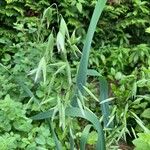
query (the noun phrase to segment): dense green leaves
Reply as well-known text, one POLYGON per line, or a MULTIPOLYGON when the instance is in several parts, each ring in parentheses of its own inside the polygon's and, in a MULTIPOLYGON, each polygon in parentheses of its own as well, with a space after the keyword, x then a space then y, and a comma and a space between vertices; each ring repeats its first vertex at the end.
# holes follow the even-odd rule
POLYGON ((135 150, 148 150, 150 147, 150 134, 148 133, 139 133, 138 135, 139 137, 133 141, 133 143, 136 147, 135 146, 135 150))
MULTIPOLYGON (((147 148, 148 143, 149 133, 137 134, 143 132, 148 132, 150 125, 149 121, 150 83, 150 36, 149 32, 150 22, 150 4, 149 0, 138 0, 126 1, 124 0, 108 1, 101 16, 100 21, 98 20, 101 10, 97 9, 99 14, 93 19, 95 23, 89 31, 88 38, 86 38, 86 32, 90 23, 93 11, 96 4, 96 0, 70 0, 56 1, 40 0, 35 3, 31 0, 0 0, 0 94, 0 112, 1 116, 0 133, 0 145, 2 149, 56 149, 73 149, 79 146, 83 149, 95 147, 97 140, 100 141, 100 136, 99 131, 103 128, 94 128, 95 122, 88 122, 89 118, 96 118, 97 124, 105 126, 104 131, 106 140, 107 149, 113 149, 120 144, 120 140, 125 140, 127 144, 132 140, 136 138, 134 143, 137 149, 147 148), (37 117, 52 117, 49 126, 44 121, 33 121, 27 117, 32 116, 41 112, 45 112, 37 117), (79 108, 71 108, 70 104, 74 95, 79 108), (82 58, 82 68, 79 63, 80 58, 82 58), (77 82, 77 92, 75 92, 76 80, 77 82), (80 75, 76 78, 77 69, 80 75), (115 126, 106 126, 112 123, 113 122, 115 126), (130 141, 128 137, 131 137, 130 141)), ((97 6, 106 1, 99 0, 97 6)))
POLYGON ((51 137, 50 132, 48 126, 43 125, 39 126, 38 125, 34 126, 32 124, 32 120, 26 117, 26 114, 27 112, 25 108, 27 107, 21 103, 11 99, 9 95, 7 95, 3 101, 1 98, 0 105, 0 115, 1 113, 0 122, 1 122, 0 127, 0 145, 2 149, 19 149, 17 148, 24 149, 35 149, 39 147, 47 148, 49 147, 53 148, 54 146, 54 141, 51 137))

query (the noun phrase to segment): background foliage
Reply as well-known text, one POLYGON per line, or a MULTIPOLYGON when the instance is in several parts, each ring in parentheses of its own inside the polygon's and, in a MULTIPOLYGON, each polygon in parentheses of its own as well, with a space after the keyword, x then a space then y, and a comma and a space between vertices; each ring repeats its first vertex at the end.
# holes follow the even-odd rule
MULTIPOLYGON (((42 123, 35 123, 31 121, 30 116, 38 112, 46 110, 59 104, 64 106, 68 105, 70 97, 72 97, 72 93, 70 92, 71 84, 68 88, 69 74, 71 71, 72 85, 75 81, 75 75, 81 54, 80 51, 85 40, 85 36, 91 17, 96 0, 70 0, 54 1, 42 0, 38 1, 26 0, 0 0, 0 63, 2 64, 0 70, 0 100, 1 116, 0 120, 3 122, 0 126, 0 145, 6 149, 30 148, 49 149, 54 148, 55 145, 48 126, 42 123), (65 54, 57 51, 55 38, 57 33, 60 29, 59 27, 61 15, 62 15, 67 25, 71 39, 67 38, 65 44, 66 50, 65 54), (46 72, 47 76, 44 81, 44 73, 39 75, 35 81, 36 72, 35 69, 40 67, 40 63, 44 64, 46 60, 46 72), (50 39, 55 41, 49 45, 54 45, 52 59, 41 59, 47 54, 46 49, 51 50, 48 46, 50 39), (43 11, 50 6, 52 7, 47 11, 43 19, 43 11), (70 70, 66 69, 68 61, 70 70), (21 80, 24 84, 17 82, 21 80), (53 37, 49 36, 53 32, 53 37)), ((93 68, 106 77, 109 82, 109 96, 115 98, 112 102, 113 108, 111 116, 115 121, 115 127, 111 131, 106 131, 106 139, 108 147, 116 146, 120 140, 124 140, 129 136, 131 140, 127 140, 127 143, 131 144, 130 141, 136 138, 137 133, 146 132, 145 134, 138 134, 139 138, 133 142, 136 146, 137 141, 149 136, 146 131, 150 128, 149 118, 150 94, 150 35, 149 31, 150 23, 150 4, 149 0, 131 0, 125 1, 109 0, 98 24, 92 45, 89 63, 89 68, 93 68)), ((72 125, 73 129, 78 132, 75 136, 78 145, 78 139, 81 134, 82 124, 86 126, 86 122, 78 121, 74 119, 75 125, 72 125)), ((88 100, 86 105, 100 117, 99 108, 96 107, 97 103, 93 103, 92 98, 87 96, 88 100)), ((97 97, 97 81, 91 77, 88 87, 97 97)), ((60 139, 64 141, 64 149, 68 149, 67 133, 62 134, 61 128, 57 133, 60 139)), ((88 142, 88 144, 94 145, 97 138, 95 131, 91 130, 88 142)))

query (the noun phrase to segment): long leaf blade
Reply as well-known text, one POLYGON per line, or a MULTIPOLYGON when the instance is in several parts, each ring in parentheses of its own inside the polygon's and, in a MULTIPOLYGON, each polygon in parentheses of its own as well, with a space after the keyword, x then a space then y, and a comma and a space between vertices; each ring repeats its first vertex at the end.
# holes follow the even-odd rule
POLYGON ((88 138, 89 132, 92 126, 92 124, 91 126, 90 124, 86 126, 83 131, 82 134, 80 142, 80 150, 85 150, 86 143, 88 138))
MULTIPOLYGON (((107 99, 108 99, 108 85, 107 81, 104 77, 100 76, 99 78, 100 82, 100 100, 102 113, 103 117, 104 127, 109 127, 106 125, 108 125, 110 113, 109 108, 109 102, 102 103, 107 99)), ((112 123, 108 126, 111 127, 112 127, 112 123)))
MULTIPOLYGON (((87 79, 87 72, 88 62, 90 51, 92 41, 94 33, 96 29, 96 26, 98 22, 100 16, 103 10, 107 0, 98 0, 93 13, 90 24, 88 30, 86 37, 85 43, 83 48, 82 55, 80 62, 79 69, 78 71, 76 85, 77 83, 77 90, 75 96, 76 97, 76 96, 78 92, 79 89, 82 94, 84 93, 84 90, 83 85, 84 87, 87 79)), ((73 99, 72 105, 74 106, 77 106, 77 100, 78 99, 74 98, 73 99)))

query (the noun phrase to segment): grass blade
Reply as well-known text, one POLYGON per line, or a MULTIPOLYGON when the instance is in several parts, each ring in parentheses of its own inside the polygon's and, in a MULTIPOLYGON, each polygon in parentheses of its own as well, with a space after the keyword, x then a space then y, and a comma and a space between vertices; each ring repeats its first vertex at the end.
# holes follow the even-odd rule
POLYGON ((88 30, 85 42, 83 49, 83 52, 80 62, 79 70, 77 76, 77 86, 82 93, 83 91, 83 85, 85 85, 87 76, 87 71, 88 61, 91 45, 94 33, 96 29, 96 26, 102 11, 104 8, 106 1, 107 0, 98 0, 98 1, 95 7, 92 17, 88 30))
POLYGON ((54 139, 56 147, 57 150, 62 150, 62 146, 61 143, 58 139, 52 124, 50 121, 50 120, 47 119, 48 123, 52 133, 52 135, 54 139))
POLYGON ((45 54, 46 62, 50 61, 49 60, 49 58, 52 62, 53 58, 53 54, 54 42, 55 38, 54 40, 53 32, 51 32, 50 36, 49 34, 47 45, 45 54))
MULTIPOLYGON (((113 127, 113 122, 110 123, 109 118, 110 114, 109 105, 109 101, 110 101, 114 98, 108 98, 108 83, 106 79, 102 76, 95 70, 91 69, 88 69, 88 75, 91 76, 95 76, 99 77, 100 85, 100 96, 99 101, 101 105, 102 115, 103 115, 104 127, 113 127)), ((94 100, 96 100, 98 99, 96 98, 95 95, 91 94, 93 95, 92 97, 94 98, 95 96, 96 99, 94 100)), ((85 87, 84 88, 87 92, 87 88, 85 87)), ((89 92, 87 93, 91 93, 90 90, 88 90, 89 92)))
POLYGON ((44 112, 38 113, 38 114, 31 117, 32 120, 41 120, 45 119, 50 118, 52 117, 54 113, 54 109, 49 110, 44 112))
MULTIPOLYGON (((104 77, 100 76, 99 78, 100 82, 100 100, 102 113, 103 117, 104 127, 107 127, 107 125, 109 121, 110 112, 109 109, 109 102, 102 103, 107 99, 108 99, 108 85, 107 81, 104 77)), ((112 124, 108 125, 111 126, 111 125, 112 124)))
POLYGON ((88 137, 89 132, 92 126, 93 125, 87 125, 84 129, 82 133, 82 134, 80 142, 80 150, 85 150, 86 146, 86 144, 88 137))
POLYGON ((85 91, 95 100, 98 102, 99 102, 99 101, 95 95, 86 87, 84 86, 85 91))
POLYGON ((22 89, 27 93, 30 98, 34 98, 32 99, 38 104, 39 104, 39 100, 36 98, 32 92, 25 84, 21 79, 21 77, 17 77, 13 76, 15 80, 22 89))
POLYGON ((99 78, 100 74, 100 73, 93 69, 88 69, 87 71, 87 75, 90 76, 98 76, 99 78))
POLYGON ((74 146, 75 145, 74 141, 74 137, 71 127, 69 131, 70 135, 70 150, 74 150, 75 149, 74 146))
MULTIPOLYGON (((77 89, 76 94, 77 94, 79 89, 82 94, 84 93, 84 90, 83 85, 84 87, 87 79, 87 74, 88 68, 87 70, 88 65, 88 61, 90 52, 91 45, 94 33, 96 29, 96 26, 98 22, 100 16, 103 10, 106 3, 106 0, 98 0, 93 13, 90 24, 88 30, 86 37, 85 43, 83 48, 82 55, 80 62, 79 69, 78 71, 76 85, 77 83, 77 89)), ((77 106, 77 99, 75 98, 73 98, 73 102, 72 104, 76 106, 77 106)))
POLYGON ((98 139, 96 147, 96 150, 103 150, 107 149, 105 147, 105 142, 103 130, 101 125, 98 119, 95 114, 90 111, 86 110, 84 110, 84 114, 86 115, 83 115, 80 109, 76 107, 70 107, 66 109, 66 115, 73 117, 80 117, 85 119, 91 122, 96 130, 97 130, 98 134, 98 139))

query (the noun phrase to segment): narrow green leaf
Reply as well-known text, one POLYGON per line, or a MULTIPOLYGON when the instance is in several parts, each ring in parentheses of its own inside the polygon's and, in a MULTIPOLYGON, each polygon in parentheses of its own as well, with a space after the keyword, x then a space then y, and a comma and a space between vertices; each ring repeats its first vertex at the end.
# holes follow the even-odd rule
POLYGON ((86 146, 86 143, 88 138, 89 132, 92 126, 93 125, 87 125, 84 129, 81 136, 80 145, 80 150, 85 150, 86 146))
POLYGON ((40 113, 31 117, 32 120, 41 120, 45 119, 50 118, 52 117, 54 113, 54 109, 53 109, 43 112, 40 113))
MULTIPOLYGON (((101 105, 102 113, 104 122, 104 126, 107 127, 112 127, 113 125, 112 119, 111 121, 111 125, 109 119, 110 114, 109 107, 109 101, 113 100, 115 98, 108 98, 108 85, 107 80, 96 71, 97 70, 88 69, 88 75, 92 76, 96 76, 99 77, 100 85, 100 99, 99 101, 101 105)), ((88 90, 88 94, 89 93, 91 93, 90 95, 96 100, 98 99, 90 92, 90 90, 88 90)), ((85 87, 83 88, 87 91, 87 89, 85 87)))
POLYGON ((51 32, 51 34, 49 36, 47 45, 46 49, 45 56, 47 62, 49 61, 49 57, 51 61, 53 58, 53 53, 54 43, 54 39, 53 32, 51 32))
POLYGON ((74 147, 75 143, 74 142, 74 138, 73 133, 71 127, 69 131, 70 135, 70 150, 74 150, 75 148, 74 147))
POLYGON ((115 116, 112 116, 109 120, 106 126, 106 127, 110 127, 111 124, 113 124, 113 119, 114 121, 115 116))
POLYGON ((53 126, 52 123, 53 122, 51 122, 47 119, 48 122, 52 133, 53 138, 55 142, 56 148, 58 150, 62 150, 62 147, 61 143, 58 139, 53 126))
POLYGON ((53 110, 53 115, 52 113, 51 121, 53 121, 54 120, 57 113, 59 112, 58 105, 56 105, 53 110))
POLYGON ((95 100, 98 102, 99 102, 98 98, 86 87, 84 86, 85 91, 95 100))
POLYGON ((66 22, 65 21, 63 17, 62 16, 60 24, 59 33, 60 31, 65 38, 65 36, 66 34, 69 40, 69 33, 66 22))
POLYGON ((7 67, 0 63, 0 66, 10 74, 12 73, 7 69, 7 67))
POLYGON ((140 127, 145 131, 143 132, 150 133, 150 130, 146 127, 141 119, 133 112, 131 112, 131 113, 140 127))
POLYGON ((41 20, 41 24, 42 23, 45 21, 43 20, 47 20, 47 28, 48 28, 50 23, 52 19, 52 10, 54 10, 50 7, 49 7, 45 10, 44 11, 43 16, 41 20))
MULTIPOLYGON (((110 112, 109 109, 109 102, 107 102, 109 101, 105 102, 108 98, 108 85, 107 81, 104 77, 100 76, 99 78, 100 82, 100 100, 102 113, 103 117, 104 125, 106 128, 109 121, 110 112)), ((111 123, 109 127, 112 127, 112 125, 111 123)))
POLYGON ((69 85, 71 86, 72 82, 71 75, 71 68, 69 62, 67 60, 66 65, 66 69, 68 80, 69 85))
POLYGON ((41 71, 42 71, 44 82, 45 85, 46 81, 46 62, 44 57, 42 57, 40 61, 36 72, 35 79, 34 81, 37 82, 38 78, 40 77, 41 71))
POLYGON ((79 89, 82 93, 83 89, 83 86, 81 85, 85 85, 87 76, 87 71, 88 61, 90 50, 91 45, 93 36, 96 29, 96 26, 102 11, 104 8, 106 1, 107 0, 98 0, 98 1, 95 7, 89 27, 86 38, 85 43, 83 48, 83 52, 80 63, 79 70, 77 76, 77 85, 79 89))
POLYGON ((57 41, 56 41, 58 52, 64 52, 65 48, 65 40, 63 34, 60 32, 58 32, 57 37, 57 41))
POLYGON ((77 99, 78 105, 83 115, 85 116, 83 107, 81 102, 80 99, 77 99))
POLYGON ((100 103, 100 104, 107 103, 115 99, 113 98, 109 98, 107 99, 106 99, 101 102, 100 103))
POLYGON ((58 105, 59 117, 59 126, 63 128, 64 130, 65 126, 65 109, 62 103, 61 102, 60 98, 58 96, 57 101, 58 105))
POLYGON ((86 119, 91 122, 97 131, 98 133, 98 139, 96 147, 96 150, 105 150, 105 142, 103 130, 101 125, 98 119, 95 115, 95 114, 90 111, 86 110, 84 110, 85 115, 84 116, 79 108, 71 107, 67 109, 66 110, 66 115, 74 117, 80 117, 86 119))
POLYGON ((86 37, 85 43, 82 51, 82 56, 80 62, 79 68, 77 76, 77 82, 76 80, 77 88, 76 93, 73 99, 72 105, 77 106, 77 103, 76 94, 78 94, 78 90, 80 90, 81 93, 84 94, 84 90, 83 85, 84 87, 87 79, 87 72, 88 62, 90 51, 92 41, 94 33, 96 29, 96 26, 98 22, 100 16, 102 12, 102 10, 103 10, 107 0, 98 0, 93 13, 90 24, 88 30, 86 37))
POLYGON ((100 73, 93 69, 88 69, 87 74, 87 75, 92 76, 97 76, 97 77, 101 76, 100 73))
POLYGON ((28 94, 31 99, 32 97, 34 101, 38 104, 39 104, 39 100, 35 97, 31 90, 23 83, 25 82, 21 80, 21 77, 14 77, 15 81, 20 85, 20 88, 21 86, 23 90, 28 94))

